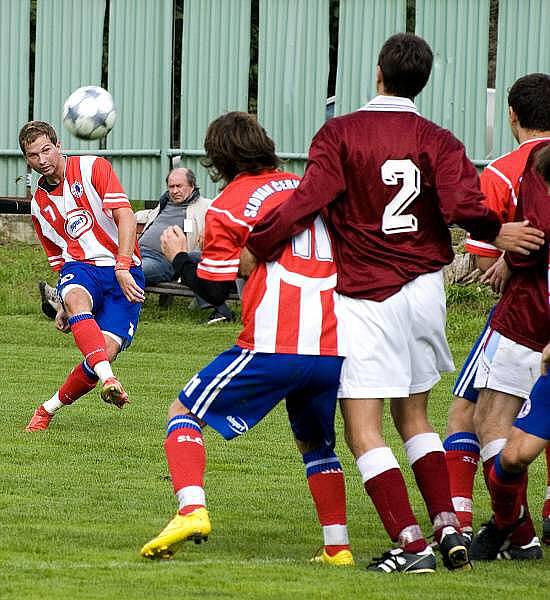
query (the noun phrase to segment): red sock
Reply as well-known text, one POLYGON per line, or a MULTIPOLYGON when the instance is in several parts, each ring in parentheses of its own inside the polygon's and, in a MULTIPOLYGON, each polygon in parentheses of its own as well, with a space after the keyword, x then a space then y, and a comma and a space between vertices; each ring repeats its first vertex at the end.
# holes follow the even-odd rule
MULTIPOLYGON (((307 478, 309 488, 315 505, 319 523, 324 527, 326 526, 337 525, 345 526, 347 521, 345 485, 343 472, 325 472, 312 473, 307 478)), ((325 544, 325 551, 331 556, 344 549, 349 549, 349 544, 325 544)))
POLYGON ((102 361, 109 361, 105 346, 106 346, 104 336, 92 315, 89 313, 77 315, 70 318, 69 321, 75 342, 77 346, 83 355, 88 365, 93 369, 96 364, 102 361))
POLYGON ((179 514, 186 514, 199 507, 204 507, 204 475, 206 463, 203 435, 200 426, 192 419, 183 415, 174 417, 169 421, 164 446, 174 490, 180 502, 179 514))
MULTIPOLYGON (((412 526, 419 527, 411 508, 404 479, 399 468, 391 468, 367 480, 364 485, 367 492, 371 498, 382 522, 388 534, 393 542, 398 542, 399 534, 405 529, 412 526)), ((427 544, 423 535, 420 539, 416 539, 403 545, 405 552, 419 552, 425 549, 427 544)))
POLYGON ((449 478, 449 482, 453 506, 460 524, 461 528, 471 528, 473 517, 473 489, 475 476, 480 454, 463 450, 446 450, 445 457, 449 478))
POLYGON ((494 466, 489 473, 489 490, 491 494, 492 506, 496 523, 499 527, 504 528, 512 525, 518 520, 523 501, 527 478, 526 477, 526 472, 513 479, 505 479, 499 476, 494 466))
POLYGON ((94 388, 97 383, 97 379, 91 379, 85 372, 82 366, 82 363, 81 363, 73 368, 58 391, 59 400, 65 405, 71 404, 94 388))

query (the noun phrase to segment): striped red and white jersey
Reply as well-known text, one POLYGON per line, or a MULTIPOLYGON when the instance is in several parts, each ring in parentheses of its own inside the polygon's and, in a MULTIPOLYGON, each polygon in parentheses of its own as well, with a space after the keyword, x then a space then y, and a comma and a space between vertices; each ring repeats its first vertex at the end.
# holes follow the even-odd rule
MULTIPOLYGON (((236 342, 240 347, 266 353, 344 356, 341 334, 339 335, 335 305, 336 267, 333 259, 331 239, 322 217, 317 217, 312 225, 289 242, 282 254, 276 261, 260 264, 253 272, 244 287, 242 298, 242 320, 244 326, 236 342)), ((205 240, 197 273, 201 278, 217 281, 233 280, 237 278, 240 254, 246 243, 255 223, 271 209, 285 201, 298 185, 300 179, 294 174, 275 171, 268 171, 253 175, 243 174, 233 180, 213 202, 206 214, 205 240)))
MULTIPOLYGON (((31 205, 32 220, 39 239, 47 255, 50 267, 57 272, 67 262, 79 261, 98 266, 114 266, 118 252, 118 230, 112 214, 113 209, 131 207, 126 194, 111 164, 102 157, 90 156, 74 156, 66 158, 64 179, 55 186, 48 185, 44 177, 40 178, 31 205)), ((135 265, 141 264, 137 241, 132 259, 135 265)))
MULTIPOLYGON (((483 171, 480 176, 480 186, 485 197, 484 203, 498 215, 502 223, 514 221, 521 178, 528 158, 534 145, 550 138, 534 138, 525 141, 516 149, 499 157, 490 163, 483 171)), ((466 252, 480 256, 497 258, 501 255, 501 251, 493 245, 486 242, 476 240, 468 237, 465 247, 466 252)))

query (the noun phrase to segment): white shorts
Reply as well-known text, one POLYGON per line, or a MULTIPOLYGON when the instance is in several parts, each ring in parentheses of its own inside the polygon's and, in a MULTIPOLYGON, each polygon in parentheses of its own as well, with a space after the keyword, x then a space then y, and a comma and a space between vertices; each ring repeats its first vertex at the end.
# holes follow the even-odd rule
POLYGON ((338 317, 345 336, 348 353, 343 365, 338 396, 342 398, 399 398, 430 390, 439 380, 441 371, 454 371, 454 365, 445 334, 446 312, 446 303, 442 271, 422 275, 407 284, 399 291, 382 302, 340 296, 338 317))
POLYGON ((489 389, 509 394, 519 398, 528 399, 530 392, 540 373, 540 367, 541 353, 513 341, 494 330, 490 330, 489 336, 483 348, 478 364, 474 385, 478 389, 489 389))

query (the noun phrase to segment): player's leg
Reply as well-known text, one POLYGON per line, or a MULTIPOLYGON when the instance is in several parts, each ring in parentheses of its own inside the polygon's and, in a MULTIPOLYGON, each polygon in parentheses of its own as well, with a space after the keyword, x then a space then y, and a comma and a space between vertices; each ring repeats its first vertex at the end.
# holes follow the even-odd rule
POLYGON ((141 553, 145 558, 170 558, 179 545, 192 535, 196 537, 206 537, 210 531, 210 524, 205 507, 203 478, 205 467, 204 441, 202 435, 202 428, 206 423, 228 440, 246 432, 262 419, 302 378, 300 365, 293 355, 270 355, 257 353, 235 346, 221 354, 202 370, 190 379, 171 408, 164 447, 174 488, 179 504, 179 511, 165 529, 142 548, 141 553))
MULTIPOLYGON (((492 332, 484 347, 476 375, 475 386, 481 390, 474 414, 474 424, 480 441, 484 475, 487 487, 489 486, 488 478, 496 456, 504 447, 512 425, 525 399, 527 399, 539 373, 540 353, 535 352, 508 339, 496 332, 492 332)), ((521 527, 517 528, 509 540, 508 553, 502 554, 501 558, 528 559, 536 559, 541 557, 540 542, 536 534, 528 509, 527 496, 525 492, 524 499, 527 515, 521 527)))
POLYGON ((405 561, 408 572, 432 572, 435 568, 435 559, 412 511, 405 482, 398 463, 391 449, 385 444, 382 433, 383 400, 379 399, 341 399, 341 408, 345 426, 345 436, 347 444, 354 456, 365 487, 391 540, 399 544, 399 557, 390 551, 373 560, 368 569, 384 572, 398 571, 401 560, 405 561))
POLYGON ((433 526, 434 536, 443 557, 444 565, 453 570, 469 567, 469 561, 465 541, 459 534, 460 527, 452 503, 444 450, 438 434, 434 432, 427 416, 427 404, 429 392, 421 392, 404 399, 391 399, 391 412, 396 427, 405 445, 405 449, 419 489, 424 499, 433 526))
POLYGON ((409 396, 411 376, 410 361, 408 349, 408 332, 410 328, 410 317, 407 299, 401 290, 382 303, 339 296, 339 319, 350 350, 342 368, 341 382, 338 394, 344 419, 346 441, 355 458, 366 492, 370 497, 391 540, 400 544, 400 548, 385 553, 372 561, 368 569, 381 572, 431 572, 435 570, 435 557, 424 536, 412 511, 404 479, 397 461, 392 451, 386 444, 382 435, 383 398, 409 396))
POLYGON ((474 481, 480 456, 480 446, 475 430, 473 419, 478 393, 474 386, 475 376, 479 359, 489 332, 490 314, 482 332, 474 344, 455 382, 448 419, 446 437, 443 443, 449 476, 449 481, 453 506, 460 524, 461 532, 470 538, 472 534, 473 510, 473 495, 474 481))
MULTIPOLYGON (((102 380, 101 398, 106 402, 121 408, 129 402, 128 395, 120 382, 113 373, 110 365, 115 359, 119 352, 127 349, 131 344, 137 330, 141 308, 141 304, 129 302, 124 295, 116 279, 114 270, 109 270, 102 272, 102 298, 95 311, 95 319, 104 337, 109 361, 110 375, 105 371, 106 378, 102 380)), ((145 285, 144 275, 141 268, 133 267, 131 273, 136 283, 144 289, 145 285)))
POLYGON ((140 553, 143 557, 151 559, 170 559, 184 541, 191 540, 199 543, 207 539, 211 529, 210 519, 207 511, 204 487, 204 476, 206 460, 202 430, 204 423, 191 414, 188 409, 177 399, 169 408, 164 448, 175 495, 178 502, 178 512, 161 532, 143 546, 140 553))
POLYGON ((90 391, 95 388, 98 380, 97 376, 93 370, 84 361, 71 370, 62 386, 58 389, 50 399, 46 401, 37 408, 25 429, 28 432, 41 431, 47 429, 56 413, 62 408, 71 404, 90 391))
POLYGON ((323 530, 323 551, 312 559, 315 562, 336 566, 352 566, 354 562, 350 547, 347 529, 346 500, 344 474, 339 460, 334 450, 335 444, 335 436, 334 425, 336 401, 342 358, 327 356, 303 357, 314 366, 310 380, 301 382, 297 390, 287 395, 286 403, 289 419, 298 448, 302 455, 309 489, 316 509, 318 520, 323 530))
MULTIPOLYGON (((548 377, 541 377, 534 386, 529 399, 525 401, 524 405, 511 428, 506 445, 496 457, 489 475, 489 487, 492 503, 493 515, 489 522, 475 535, 472 547, 473 557, 478 560, 493 560, 498 557, 509 558, 526 558, 525 555, 514 556, 514 544, 506 545, 515 532, 522 528, 529 511, 525 503, 528 467, 547 445, 550 438, 550 381, 548 377)), ((542 558, 542 553, 538 547, 539 553, 532 552, 528 558, 542 558)))
POLYGON ((71 265, 64 268, 59 284, 59 296, 64 306, 75 342, 84 356, 84 361, 72 370, 59 390, 47 401, 37 408, 26 428, 26 431, 34 431, 45 430, 49 425, 54 414, 64 406, 72 403, 95 387, 98 379, 98 370, 106 375, 110 371, 109 360, 104 337, 98 326, 92 313, 94 300, 94 296, 97 292, 97 284, 90 276, 90 272, 87 265, 71 265))

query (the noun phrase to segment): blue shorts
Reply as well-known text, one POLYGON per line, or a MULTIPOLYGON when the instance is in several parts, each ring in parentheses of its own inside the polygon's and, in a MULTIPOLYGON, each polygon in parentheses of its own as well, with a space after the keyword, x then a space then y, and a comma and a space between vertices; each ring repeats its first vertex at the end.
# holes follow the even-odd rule
POLYGON ((527 433, 536 436, 545 440, 550 440, 550 375, 540 376, 532 389, 529 398, 524 403, 513 425, 527 433))
MULTIPOLYGON (((122 291, 115 276, 114 267, 100 267, 80 262, 69 262, 62 267, 57 287, 58 295, 62 298, 63 290, 71 286, 78 286, 83 288, 90 294, 92 301, 92 313, 101 330, 116 335, 122 339, 121 351, 125 349, 130 345, 138 325, 141 303, 132 303, 127 300, 122 291)), ((144 276, 141 267, 132 267, 130 271, 136 282, 140 287, 145 288, 144 276)))
POLYGON ((333 448, 335 442, 334 421, 338 386, 343 357, 259 353, 234 346, 221 354, 191 379, 180 393, 179 400, 197 417, 204 421, 228 440, 246 432, 264 418, 282 399, 286 397, 286 407, 293 432, 298 440, 315 443, 333 448))
POLYGON ((485 325, 480 335, 475 342, 467 357, 457 378, 453 390, 453 395, 467 400, 473 403, 477 402, 479 391, 474 387, 474 383, 479 360, 481 356, 483 348, 489 334, 489 326, 496 306, 491 309, 485 325))

